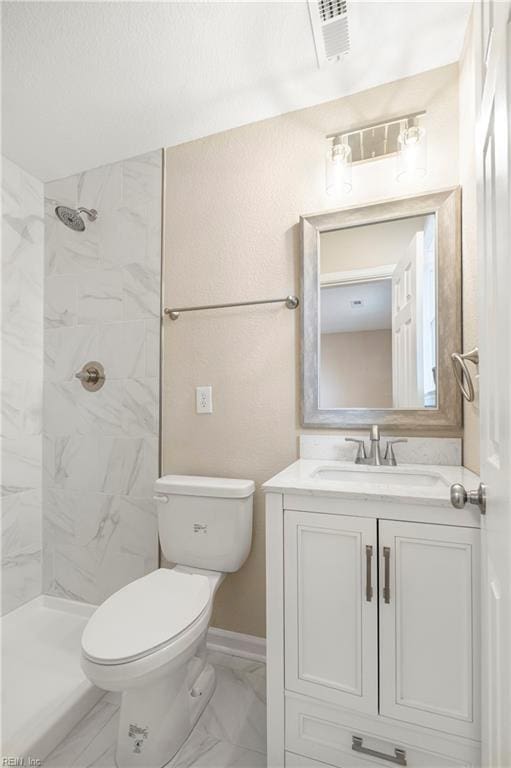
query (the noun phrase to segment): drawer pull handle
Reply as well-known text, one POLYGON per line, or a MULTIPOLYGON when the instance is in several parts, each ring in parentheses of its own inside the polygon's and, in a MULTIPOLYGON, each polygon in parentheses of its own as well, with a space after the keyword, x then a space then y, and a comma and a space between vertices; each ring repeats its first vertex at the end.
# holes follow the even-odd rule
POLYGON ((352 750, 384 760, 402 766, 407 766, 406 751, 399 748, 394 749, 395 755, 389 755, 363 746, 363 738, 356 736, 352 736, 352 750))
POLYGON ((372 561, 373 547, 370 545, 366 545, 366 601, 371 602, 373 596, 372 577, 372 561))
POLYGON ((390 603, 390 547, 383 547, 384 567, 384 580, 383 597, 386 604, 390 603))

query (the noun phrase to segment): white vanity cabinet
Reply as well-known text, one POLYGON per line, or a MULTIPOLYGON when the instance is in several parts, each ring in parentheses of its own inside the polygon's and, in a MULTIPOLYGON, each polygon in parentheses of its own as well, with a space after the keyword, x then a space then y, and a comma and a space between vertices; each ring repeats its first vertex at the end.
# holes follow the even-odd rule
POLYGON ((286 511, 284 517, 285 563, 285 688, 336 704, 371 713, 378 712, 378 626, 376 576, 377 526, 375 520, 346 516, 286 511))
POLYGON ((380 655, 380 714, 462 736, 477 738, 479 721, 478 703, 479 699, 478 673, 479 651, 479 530, 471 528, 379 520, 380 574, 380 655))
POLYGON ((452 510, 445 504, 375 498, 311 493, 311 488, 272 488, 272 480, 267 484, 268 734, 268 765, 272 768, 283 766, 334 766, 338 768, 391 764, 425 768, 477 767, 479 763, 479 519, 473 510, 452 510))

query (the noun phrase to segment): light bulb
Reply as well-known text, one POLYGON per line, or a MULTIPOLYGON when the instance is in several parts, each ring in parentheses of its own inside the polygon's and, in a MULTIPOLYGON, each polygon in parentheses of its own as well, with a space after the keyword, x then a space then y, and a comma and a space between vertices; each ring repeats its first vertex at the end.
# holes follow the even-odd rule
POLYGON ((333 195, 345 193, 350 193, 352 189, 352 155, 351 148, 348 143, 343 143, 340 137, 336 137, 333 142, 332 146, 328 148, 326 159, 326 190, 329 195, 333 195))
POLYGON ((421 178, 425 176, 427 171, 426 156, 426 133, 424 128, 417 126, 404 127, 398 136, 397 177, 397 181, 408 181, 421 178))

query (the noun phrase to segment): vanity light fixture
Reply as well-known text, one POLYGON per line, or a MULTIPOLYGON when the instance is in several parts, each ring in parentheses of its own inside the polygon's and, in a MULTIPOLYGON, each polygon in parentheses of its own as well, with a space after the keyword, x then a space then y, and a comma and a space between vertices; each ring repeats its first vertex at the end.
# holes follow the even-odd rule
POLYGON ((397 168, 397 180, 406 182, 422 178, 426 175, 427 170, 426 157, 426 132, 424 127, 419 126, 414 118, 408 118, 402 121, 401 129, 398 139, 397 168))
POLYGON ((326 176, 326 189, 328 194, 335 195, 352 192, 352 165, 368 162, 393 155, 397 155, 398 163, 397 179, 404 181, 410 178, 420 178, 426 174, 426 131, 420 121, 426 112, 422 111, 398 117, 379 123, 375 123, 343 132, 327 135, 326 176))
POLYGON ((346 136, 334 136, 327 151, 326 162, 326 187, 328 195, 336 195, 342 193, 350 193, 352 189, 352 151, 346 136))

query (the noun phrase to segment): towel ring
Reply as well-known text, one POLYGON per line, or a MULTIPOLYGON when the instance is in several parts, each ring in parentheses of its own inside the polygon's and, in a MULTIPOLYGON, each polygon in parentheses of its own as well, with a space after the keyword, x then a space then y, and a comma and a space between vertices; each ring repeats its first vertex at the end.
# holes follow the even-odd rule
POLYGON ((475 393, 471 375, 465 361, 469 361, 478 367, 479 361, 479 351, 477 346, 470 351, 464 354, 456 353, 451 353, 451 359, 455 378, 463 396, 468 402, 473 402, 475 397, 475 393))

